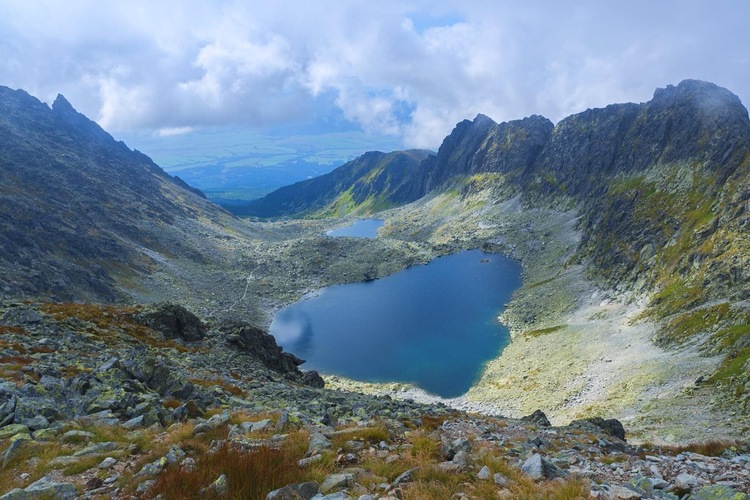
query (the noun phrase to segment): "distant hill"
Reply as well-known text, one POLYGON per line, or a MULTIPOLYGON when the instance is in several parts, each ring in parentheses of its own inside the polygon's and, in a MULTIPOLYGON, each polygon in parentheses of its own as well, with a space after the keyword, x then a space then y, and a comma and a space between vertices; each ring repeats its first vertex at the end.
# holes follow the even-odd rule
POLYGON ((317 213, 321 215, 337 216, 349 213, 356 209, 357 213, 368 213, 391 207, 412 200, 404 197, 419 165, 433 153, 425 150, 408 150, 388 153, 376 152, 369 152, 347 163, 327 174, 275 190, 264 197, 249 203, 245 209, 235 209, 235 213, 262 217, 273 217, 317 213))

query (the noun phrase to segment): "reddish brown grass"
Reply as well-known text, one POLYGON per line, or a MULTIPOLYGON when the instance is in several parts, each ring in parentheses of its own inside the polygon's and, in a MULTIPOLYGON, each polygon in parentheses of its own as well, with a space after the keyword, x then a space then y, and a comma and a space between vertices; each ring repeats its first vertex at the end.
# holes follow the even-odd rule
POLYGON ((251 452, 225 447, 214 453, 206 453, 198 456, 196 469, 191 472, 186 472, 178 467, 170 467, 159 476, 149 495, 154 497, 161 495, 165 500, 214 498, 209 494, 198 494, 199 490, 211 484, 222 474, 226 475, 229 486, 228 498, 257 499, 265 499, 268 492, 286 485, 304 480, 304 472, 297 467, 297 460, 302 457, 301 449, 293 446, 277 450, 263 447, 251 452))

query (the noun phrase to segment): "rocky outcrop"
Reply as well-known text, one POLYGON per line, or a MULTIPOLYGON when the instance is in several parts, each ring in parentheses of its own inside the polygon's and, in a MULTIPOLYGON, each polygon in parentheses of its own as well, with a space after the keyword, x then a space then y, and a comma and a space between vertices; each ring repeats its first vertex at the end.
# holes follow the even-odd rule
POLYGON ((138 320, 171 339, 178 338, 188 341, 195 341, 203 339, 206 334, 206 328, 199 318, 183 307, 177 304, 164 303, 147 307, 137 315, 138 320))
POLYGON ((199 226, 208 226, 210 221, 232 225, 232 217, 163 171, 146 156, 115 140, 95 123, 76 111, 64 97, 58 96, 51 108, 22 91, 0 87, 0 167, 4 179, 0 187, 0 298, 41 297, 58 300, 125 301, 121 286, 123 282, 153 271, 163 263, 162 255, 185 258, 194 262, 207 262, 211 256, 209 239, 201 238, 203 244, 193 245, 196 232, 177 227, 191 220, 199 226))

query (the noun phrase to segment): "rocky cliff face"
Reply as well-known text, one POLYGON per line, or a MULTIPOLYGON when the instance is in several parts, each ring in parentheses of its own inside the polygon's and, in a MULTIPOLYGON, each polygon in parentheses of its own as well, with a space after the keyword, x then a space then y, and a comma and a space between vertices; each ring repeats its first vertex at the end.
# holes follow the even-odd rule
POLYGON ((112 301, 124 298, 115 285, 115 278, 153 272, 160 256, 180 256, 198 262, 206 262, 208 253, 192 245, 179 228, 181 221, 196 221, 199 216, 220 225, 233 224, 230 216, 204 199, 200 193, 165 173, 146 156, 116 141, 96 124, 74 110, 64 97, 59 95, 51 108, 25 93, 2 87, 0 91, 0 170, 3 178, 0 184, 0 297, 40 296, 57 299, 112 301))

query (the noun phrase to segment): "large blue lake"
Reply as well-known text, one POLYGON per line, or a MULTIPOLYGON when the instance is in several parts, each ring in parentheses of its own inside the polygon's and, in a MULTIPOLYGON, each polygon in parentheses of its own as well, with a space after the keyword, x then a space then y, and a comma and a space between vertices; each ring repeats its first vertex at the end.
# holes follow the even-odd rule
POLYGON ((521 284, 519 263, 499 255, 472 250, 436 259, 426 265, 415 266, 391 276, 370 282, 334 286, 324 289, 317 295, 280 310, 273 319, 270 330, 284 349, 306 360, 303 368, 370 382, 410 382, 432 393, 445 397, 456 397, 466 392, 478 378, 485 362, 497 356, 509 341, 508 329, 496 320, 513 293, 521 284))

